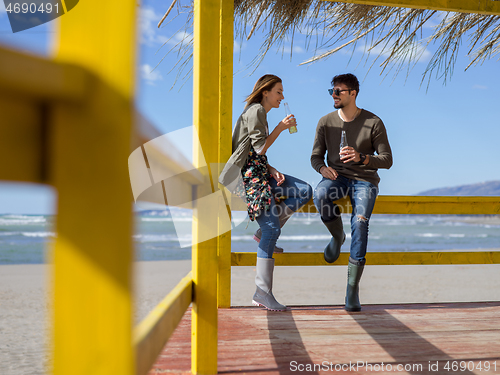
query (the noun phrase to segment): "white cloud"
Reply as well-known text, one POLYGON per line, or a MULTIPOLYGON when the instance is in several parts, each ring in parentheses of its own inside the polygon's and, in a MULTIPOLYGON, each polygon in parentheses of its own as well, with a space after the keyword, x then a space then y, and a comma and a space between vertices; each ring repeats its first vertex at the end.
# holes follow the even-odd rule
POLYGON ((5 6, 3 1, 1 2, 0 3, 0 18, 2 18, 6 13, 6 11, 5 6))
POLYGON ((286 53, 291 53, 289 52, 296 53, 304 53, 305 51, 302 47, 298 46, 293 46, 293 48, 290 47, 290 46, 286 46, 283 48, 283 52, 286 53))
MULTIPOLYGON (((369 53, 373 56, 380 56, 386 58, 390 56, 390 52, 389 48, 385 48, 381 45, 378 45, 372 48, 367 45, 361 45, 356 48, 356 52, 369 53)), ((432 54, 426 47, 421 44, 414 43, 409 48, 413 49, 412 55, 418 57, 418 62, 426 62, 431 58, 432 54)), ((408 51, 409 55, 410 55, 410 51, 408 51)), ((407 60, 407 58, 404 59, 407 60)))
POLYGON ((155 70, 148 64, 144 64, 140 67, 139 71, 141 79, 145 80, 147 84, 153 85, 156 83, 155 82, 163 80, 162 74, 155 70))
POLYGON ((177 32, 177 33, 170 37, 169 37, 162 35, 158 35, 156 39, 157 42, 162 44, 162 45, 166 44, 170 46, 175 47, 175 46, 179 47, 182 45, 186 45, 192 42, 193 36, 193 35, 187 32, 183 31, 179 32, 177 32))
POLYGON ((432 18, 427 21, 426 22, 423 26, 424 30, 426 28, 434 28, 440 24, 447 16, 447 12, 442 11, 438 11, 432 18))
POLYGON ((139 11, 139 22, 140 42, 149 46, 156 44, 162 43, 161 41, 164 36, 159 35, 159 30, 157 26, 163 15, 157 12, 151 7, 141 7, 139 11))
POLYGON ((242 50, 246 48, 246 43, 245 43, 242 41, 237 41, 235 40, 233 44, 233 51, 234 53, 238 53, 242 50))
POLYGON ((489 87, 482 85, 476 84, 471 88, 481 90, 487 90, 488 88, 489 87))

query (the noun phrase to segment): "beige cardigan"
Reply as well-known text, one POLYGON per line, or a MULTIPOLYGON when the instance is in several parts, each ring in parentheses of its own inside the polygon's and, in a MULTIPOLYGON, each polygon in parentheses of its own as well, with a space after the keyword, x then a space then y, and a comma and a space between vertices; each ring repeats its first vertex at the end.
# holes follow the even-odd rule
POLYGON ((255 150, 262 148, 265 144, 268 132, 267 114, 263 106, 259 103, 253 103, 247 106, 237 121, 233 131, 232 142, 232 154, 219 177, 219 182, 225 186, 231 191, 231 187, 237 180, 241 173, 241 169, 244 165, 248 157, 252 145, 255 150))

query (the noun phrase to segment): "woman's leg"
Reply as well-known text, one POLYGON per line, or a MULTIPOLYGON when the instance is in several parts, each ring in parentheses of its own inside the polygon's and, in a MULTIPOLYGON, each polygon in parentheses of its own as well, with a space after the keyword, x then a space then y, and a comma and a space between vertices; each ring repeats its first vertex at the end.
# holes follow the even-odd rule
POLYGON ((257 217, 257 221, 262 232, 262 236, 257 250, 256 273, 255 281, 256 285, 256 291, 253 296, 252 303, 257 306, 262 306, 269 310, 278 311, 286 311, 286 306, 277 302, 272 292, 274 267, 274 260, 272 257, 276 242, 281 232, 277 210, 277 206, 272 198, 270 209, 257 217))
POLYGON ((260 242, 258 246, 257 255, 258 258, 272 258, 276 242, 281 232, 278 213, 280 207, 275 204, 274 199, 271 199, 271 204, 268 210, 260 214, 256 219, 259 225, 261 232, 260 242))
MULTIPOLYGON (((284 226, 287 221, 293 214, 293 213, 299 209, 311 199, 313 192, 311 186, 305 182, 292 176, 285 175, 285 180, 283 184, 279 186, 274 178, 271 178, 270 183, 273 194, 280 196, 286 196, 287 198, 278 205, 276 207, 280 228, 284 226)), ((262 235, 261 227, 255 233, 253 237, 258 243, 261 239, 262 235)), ((282 253, 284 249, 275 245, 274 249, 274 253, 282 253)))
POLYGON ((312 198, 313 194, 313 190, 311 186, 304 181, 292 176, 285 174, 285 181, 279 186, 274 178, 271 178, 270 183, 273 193, 287 198, 284 200, 284 204, 292 211, 295 212, 303 206, 312 198))

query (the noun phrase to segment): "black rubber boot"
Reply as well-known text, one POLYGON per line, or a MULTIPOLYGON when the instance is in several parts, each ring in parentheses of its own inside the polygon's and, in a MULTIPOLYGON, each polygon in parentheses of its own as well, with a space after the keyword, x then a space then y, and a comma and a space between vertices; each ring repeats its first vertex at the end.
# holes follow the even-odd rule
POLYGON ((359 299, 359 283, 364 269, 365 261, 367 260, 358 261, 352 258, 349 258, 348 269, 348 278, 346 294, 345 303, 345 310, 349 312, 355 312, 361 310, 361 305, 359 299))
POLYGON ((330 263, 334 263, 338 258, 340 254, 340 250, 342 245, 345 241, 346 236, 343 229, 343 226, 341 216, 335 219, 330 221, 326 221, 322 220, 324 224, 332 235, 332 238, 329 244, 325 247, 324 252, 324 258, 326 262, 330 263))

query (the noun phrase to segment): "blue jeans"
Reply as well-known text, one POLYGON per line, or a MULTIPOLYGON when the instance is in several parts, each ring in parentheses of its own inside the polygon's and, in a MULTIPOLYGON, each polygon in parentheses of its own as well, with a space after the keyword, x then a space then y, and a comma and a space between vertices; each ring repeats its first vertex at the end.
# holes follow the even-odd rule
POLYGON ((278 206, 272 198, 271 202, 270 209, 258 215, 256 219, 261 229, 262 233, 261 239, 257 251, 257 257, 262 258, 272 258, 275 246, 281 231, 279 219, 284 204, 294 212, 298 210, 308 202, 313 195, 312 187, 304 181, 288 175, 284 175, 286 180, 279 186, 274 178, 271 178, 270 184, 272 189, 273 194, 280 196, 288 197, 278 206))
POLYGON ((369 222, 378 192, 378 188, 369 182, 350 179, 343 176, 339 175, 336 180, 332 180, 325 178, 322 179, 314 191, 314 203, 320 214, 323 221, 330 221, 340 217, 341 209, 333 202, 348 195, 350 199, 352 207, 351 224, 351 243, 350 254, 351 258, 360 261, 364 260, 367 250, 369 222))

